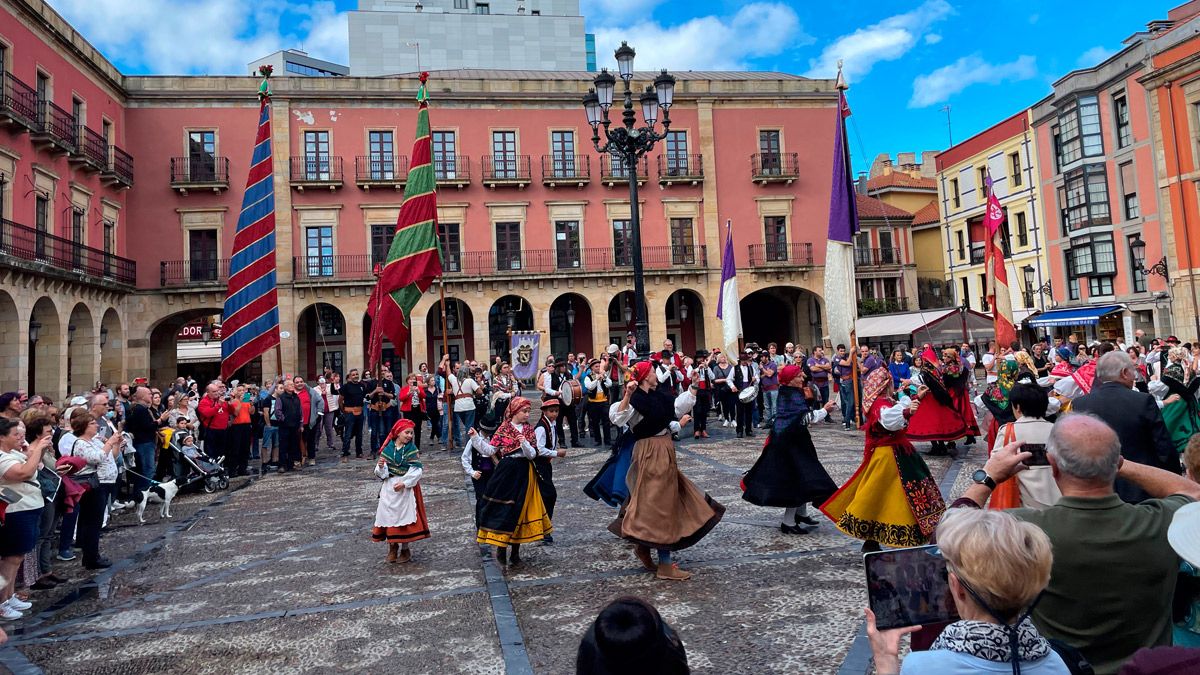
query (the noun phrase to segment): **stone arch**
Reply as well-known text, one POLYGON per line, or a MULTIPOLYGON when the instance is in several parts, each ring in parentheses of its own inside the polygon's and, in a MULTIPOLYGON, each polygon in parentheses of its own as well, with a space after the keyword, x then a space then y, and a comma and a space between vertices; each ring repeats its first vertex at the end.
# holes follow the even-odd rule
POLYGON ((670 295, 665 304, 665 312, 667 337, 673 341, 675 350, 692 357, 698 350, 708 348, 704 327, 704 308, 701 294, 691 289, 678 289, 670 295))
POLYGON ((73 307, 69 316, 67 328, 67 360, 66 379, 67 393, 71 394, 92 390, 99 372, 97 360, 98 342, 93 316, 86 304, 80 302, 73 307))
POLYGON ((295 336, 297 348, 297 374, 302 375, 307 379, 313 381, 323 373, 325 366, 329 366, 335 373, 344 374, 347 370, 347 324, 345 316, 337 306, 323 302, 314 302, 297 313, 297 326, 295 336))
POLYGON ((593 316, 591 304, 585 296, 571 291, 560 295, 552 302, 549 311, 549 324, 550 352, 557 356, 573 352, 582 352, 593 357, 604 345, 597 347, 593 344, 593 316))
POLYGON ((614 295, 609 302, 607 313, 608 331, 609 343, 624 346, 626 342, 626 336, 634 331, 635 297, 633 291, 627 290, 614 295))
MULTIPOLYGON (((151 325, 148 331, 149 347, 149 372, 147 376, 152 384, 158 386, 171 381, 179 376, 192 377, 199 383, 202 392, 205 384, 220 375, 219 336, 216 332, 206 342, 201 338, 201 348, 191 350, 212 354, 213 342, 217 343, 215 362, 210 355, 204 359, 181 364, 178 359, 180 341, 178 335, 183 328, 199 319, 211 318, 219 323, 223 308, 219 306, 203 306, 180 311, 163 317, 151 325)), ((196 343, 195 336, 187 338, 188 343, 196 343)), ((144 375, 141 373, 128 373, 130 377, 144 375)))
POLYGON ((57 400, 61 399, 65 393, 65 379, 63 369, 65 365, 65 355, 64 344, 66 340, 65 331, 57 306, 49 297, 43 296, 35 302, 30 315, 29 332, 25 337, 30 344, 27 382, 24 384, 30 394, 39 393, 52 396, 57 400))
MULTIPOLYGON (((510 329, 514 331, 529 331, 534 330, 534 313, 530 302, 522 296, 509 294, 501 297, 492 304, 488 313, 489 337, 489 363, 491 354, 500 355, 505 358, 509 351, 507 332, 510 329)), ((543 346, 542 355, 547 354, 548 347, 543 346)))
MULTIPOLYGON (((475 337, 473 313, 469 302, 456 297, 446 297, 447 305, 445 344, 452 362, 461 361, 467 358, 475 358, 475 337)), ((426 363, 431 373, 435 369, 443 352, 443 338, 441 312, 441 299, 433 303, 426 314, 426 363)))
POLYGON ((27 341, 27 335, 24 339, 20 336, 21 324, 18 309, 14 300, 8 292, 0 290, 0 391, 13 391, 27 386, 27 382, 22 381, 23 346, 27 341))
POLYGON ((823 310, 820 296, 806 289, 793 286, 773 286, 757 290, 743 297, 740 302, 744 342, 757 342, 764 349, 769 342, 776 342, 781 348, 788 341, 804 346, 806 350, 822 342, 823 330, 823 310))
POLYGON ((125 349, 126 347, 124 331, 120 316, 116 310, 110 307, 105 311, 101 321, 98 339, 100 351, 100 380, 106 384, 124 380, 125 349))

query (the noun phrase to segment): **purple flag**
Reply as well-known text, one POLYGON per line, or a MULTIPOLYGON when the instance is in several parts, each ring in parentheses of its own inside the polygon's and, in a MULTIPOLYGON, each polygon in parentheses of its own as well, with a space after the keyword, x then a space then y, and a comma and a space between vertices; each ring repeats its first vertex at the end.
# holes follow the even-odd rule
POLYGON ((723 321, 723 339, 726 347, 737 344, 737 340, 742 331, 740 308, 740 300, 737 288, 736 267, 734 256, 731 222, 727 220, 727 237, 724 249, 722 261, 721 291, 718 300, 717 317, 723 321))
POLYGON ((850 177, 844 132, 844 118, 850 114, 844 92, 839 92, 839 112, 835 129, 831 200, 829 216, 828 239, 850 244, 853 236, 858 230, 858 222, 855 187, 850 177))

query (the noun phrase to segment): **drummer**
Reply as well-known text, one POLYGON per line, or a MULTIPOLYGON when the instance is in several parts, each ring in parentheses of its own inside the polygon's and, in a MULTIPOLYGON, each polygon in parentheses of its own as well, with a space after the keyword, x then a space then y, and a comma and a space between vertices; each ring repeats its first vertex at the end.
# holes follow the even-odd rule
POLYGON ((738 358, 738 364, 734 367, 732 375, 732 383, 733 391, 737 395, 736 414, 736 430, 738 438, 754 436, 752 422, 753 408, 757 392, 758 374, 750 362, 752 356, 746 352, 741 352, 738 358))
POLYGON ((553 398, 567 404, 562 406, 560 413, 554 422, 558 439, 565 439, 564 428, 564 421, 570 424, 570 447, 575 448, 580 447, 578 424, 574 412, 574 406, 570 403, 581 398, 581 391, 572 391, 571 382, 575 385, 574 390, 579 388, 578 382, 570 378, 567 372, 567 363, 563 359, 554 363, 554 368, 543 374, 539 384, 543 402, 553 398))

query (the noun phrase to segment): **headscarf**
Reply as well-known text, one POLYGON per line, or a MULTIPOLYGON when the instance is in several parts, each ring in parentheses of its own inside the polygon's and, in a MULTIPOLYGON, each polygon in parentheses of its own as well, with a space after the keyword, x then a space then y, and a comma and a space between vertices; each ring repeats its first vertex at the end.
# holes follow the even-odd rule
POLYGON ((422 468, 422 463, 417 460, 419 451, 411 440, 402 447, 397 447, 397 441, 401 432, 415 428, 415 423, 409 419, 403 418, 396 422, 388 434, 384 446, 381 451, 381 456, 385 459, 389 476, 404 476, 411 467, 422 468))
POLYGON ((519 430, 513 425, 512 420, 516 413, 529 410, 532 404, 530 400, 521 396, 517 396, 512 398, 505 412, 504 420, 493 435, 490 444, 496 448, 498 456, 503 457, 510 455, 520 450, 523 439, 534 445, 536 441, 533 424, 525 424, 523 429, 519 430))
POLYGON ((881 368, 874 368, 867 376, 863 386, 863 391, 862 402, 864 410, 868 410, 872 407, 874 402, 891 383, 892 378, 890 373, 887 369, 881 368))
POLYGON ((790 383, 803 372, 803 368, 798 365, 788 365, 781 368, 779 372, 779 384, 785 386, 790 386, 790 383))
POLYGON ((653 373, 653 365, 647 361, 642 361, 634 365, 633 370, 634 380, 640 384, 642 382, 653 373))

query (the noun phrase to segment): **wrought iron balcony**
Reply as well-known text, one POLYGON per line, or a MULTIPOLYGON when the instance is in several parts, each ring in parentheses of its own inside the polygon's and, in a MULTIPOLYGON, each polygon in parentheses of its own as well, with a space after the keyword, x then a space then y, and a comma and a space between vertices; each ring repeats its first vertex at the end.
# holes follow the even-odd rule
POLYGON ((97 171, 102 171, 108 167, 108 142, 102 135, 81 124, 75 124, 76 148, 71 161, 97 171))
POLYGON ((789 184, 799 177, 798 153, 756 153, 751 156, 752 170, 752 179, 755 183, 762 184, 774 182, 784 182, 789 184))
MULTIPOLYGON (((661 245, 642 247, 642 262, 645 270, 667 270, 675 268, 707 268, 707 254, 705 246, 661 245)), ((632 251, 625 248, 618 249, 611 248, 589 248, 583 250, 582 271, 610 271, 632 267, 632 251)))
POLYGON ((134 175, 133 168, 133 157, 119 147, 110 145, 111 160, 102 175, 109 183, 132 188, 134 175))
POLYGON ((130 286, 136 284, 136 265, 134 261, 45 232, 6 220, 0 220, 0 264, 36 271, 54 270, 91 279, 97 282, 114 282, 130 286))
POLYGON ((36 91, 31 87, 18 78, 7 72, 0 71, 0 117, 0 121, 30 131, 38 129, 39 121, 36 91))
MULTIPOLYGON (((611 157, 606 157, 601 160, 601 182, 609 186, 616 184, 627 184, 629 180, 629 174, 628 169, 621 160, 611 157)), ((648 157, 642 157, 637 164, 636 176, 639 184, 643 183, 649 178, 648 157)))
POLYGON ((684 183, 696 184, 703 180, 702 156, 698 154, 674 154, 670 155, 664 154, 657 157, 659 184, 684 183))
POLYGON ((583 186, 590 182, 590 157, 575 155, 543 155, 541 159, 542 165, 542 183, 551 188, 564 185, 569 186, 583 186))
POLYGON ((810 266, 814 264, 812 243, 771 243, 769 244, 753 244, 749 246, 749 263, 752 267, 757 266, 810 266))
POLYGON ((341 157, 324 154, 308 154, 291 157, 290 181, 292 186, 301 192, 307 187, 325 187, 332 191, 343 186, 343 166, 341 157))
POLYGON ((433 155, 432 162, 436 182, 440 186, 452 186, 462 188, 470 184, 470 158, 463 155, 433 155))
POLYGON ((34 142, 62 152, 74 152, 76 148, 75 120, 72 115, 51 101, 39 100, 38 105, 38 124, 32 136, 34 142))
POLYGON ((204 286, 217 286, 226 284, 228 280, 230 259, 206 258, 199 259, 160 261, 160 286, 165 288, 170 287, 203 285, 204 286))
POLYGON ((891 298, 863 298, 858 301, 858 314, 861 316, 905 312, 909 310, 908 298, 904 297, 893 297, 891 298))
POLYGON ((527 155, 521 155, 509 154, 507 155, 486 155, 482 157, 483 175, 482 181, 485 186, 493 188, 507 186, 523 188, 531 183, 531 158, 527 155))
POLYGON ((185 195, 190 190, 210 190, 218 192, 229 188, 229 158, 211 155, 198 155, 196 156, 174 157, 170 159, 170 187, 185 195))
POLYGON ((894 266, 902 264, 899 248, 855 248, 855 264, 858 266, 894 266))
POLYGON ((293 279, 297 282, 344 281, 363 280, 374 281, 373 266, 370 254, 340 254, 334 255, 293 256, 293 279))
POLYGON ((408 170, 408 157, 401 155, 391 155, 374 154, 356 157, 355 183, 361 188, 368 191, 373 187, 391 187, 397 190, 402 189, 406 183, 408 170))

